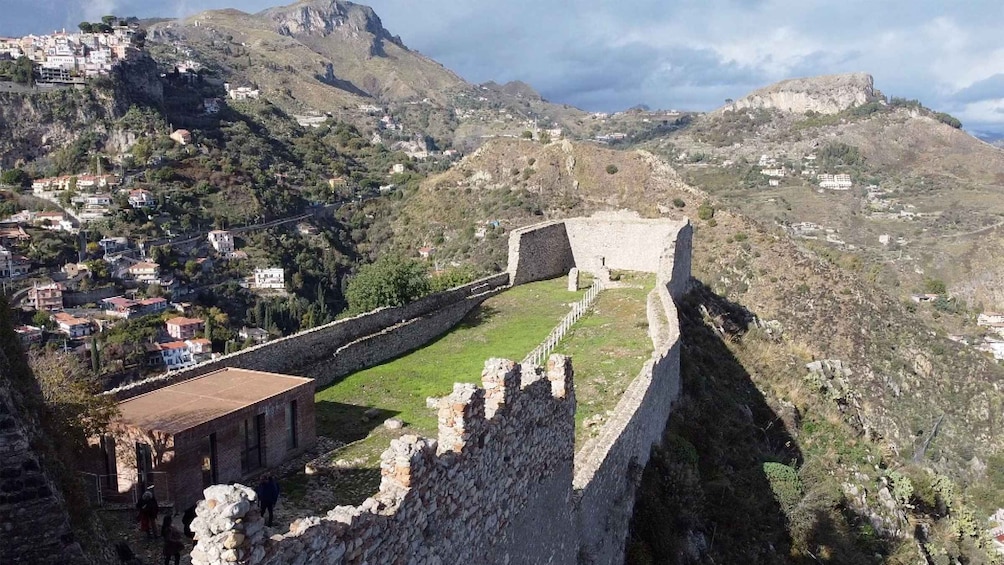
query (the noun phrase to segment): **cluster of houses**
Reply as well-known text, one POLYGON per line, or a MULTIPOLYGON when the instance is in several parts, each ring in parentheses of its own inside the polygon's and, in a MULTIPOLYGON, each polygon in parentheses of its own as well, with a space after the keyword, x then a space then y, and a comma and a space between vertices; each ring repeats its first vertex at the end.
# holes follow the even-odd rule
POLYGON ((64 30, 42 35, 30 35, 16 38, 0 37, 0 59, 17 59, 25 56, 39 68, 41 82, 69 82, 75 77, 90 77, 108 74, 114 65, 136 55, 139 51, 132 40, 135 30, 127 26, 112 26, 109 33, 94 33, 64 30))
POLYGON ((260 96, 260 90, 251 88, 247 86, 233 87, 228 83, 224 83, 224 88, 229 98, 236 100, 241 100, 258 99, 260 96))
POLYGON ((992 538, 993 547, 999 554, 1004 555, 1004 508, 998 508, 994 514, 990 517, 988 521, 990 537, 992 538))
MULTIPOLYGON (((854 186, 851 176, 845 173, 833 173, 819 172, 815 165, 817 158, 816 154, 809 154, 802 159, 800 176, 814 178, 818 181, 820 188, 832 190, 848 190, 854 186)), ((775 157, 764 154, 759 157, 757 165, 760 170, 760 174, 768 178, 769 185, 775 187, 780 185, 780 179, 795 173, 782 163, 775 157)), ((727 164, 733 164, 730 160, 727 164)))

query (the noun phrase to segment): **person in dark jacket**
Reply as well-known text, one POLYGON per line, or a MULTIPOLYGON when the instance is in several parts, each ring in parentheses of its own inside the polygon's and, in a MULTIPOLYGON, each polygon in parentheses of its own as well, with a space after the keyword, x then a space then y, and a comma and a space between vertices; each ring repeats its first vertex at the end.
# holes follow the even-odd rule
POLYGON ((194 540, 195 535, 191 528, 192 523, 196 517, 196 505, 192 505, 184 511, 182 518, 183 530, 183 535, 192 540, 194 540))
POLYGON ((273 523, 274 508, 280 496, 280 488, 278 483, 274 476, 270 475, 265 475, 256 489, 260 505, 261 514, 264 518, 266 511, 268 512, 267 525, 271 527, 273 523))
POLYGON ((137 508, 139 512, 140 530, 146 532, 148 538, 156 539, 156 525, 157 515, 159 511, 159 505, 153 491, 153 487, 148 487, 144 492, 137 504, 137 508))
POLYGON ((175 565, 180 565, 180 552, 184 549, 184 545, 181 532, 172 525, 172 517, 165 514, 161 528, 161 535, 164 544, 163 547, 164 565, 169 565, 173 556, 175 565))

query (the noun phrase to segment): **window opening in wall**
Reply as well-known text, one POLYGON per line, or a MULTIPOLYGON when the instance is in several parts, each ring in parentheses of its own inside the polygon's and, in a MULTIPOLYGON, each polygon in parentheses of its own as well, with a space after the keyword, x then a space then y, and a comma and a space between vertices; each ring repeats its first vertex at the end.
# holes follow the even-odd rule
POLYGON ((242 424, 242 431, 244 439, 244 447, 241 460, 242 466, 242 472, 247 473, 262 467, 262 434, 264 427, 264 414, 260 414, 253 418, 245 419, 242 424))
POLYGON ((286 406, 285 415, 287 442, 287 450, 292 450, 298 447, 297 428, 297 400, 293 400, 288 404, 286 406))
POLYGON ((217 457, 216 432, 205 437, 200 447, 200 457, 202 464, 202 483, 204 488, 218 483, 217 468, 218 470, 217 457))
POLYGON ((139 484, 141 492, 149 485, 153 483, 152 470, 152 451, 150 445, 140 442, 136 442, 136 458, 137 480, 139 484))

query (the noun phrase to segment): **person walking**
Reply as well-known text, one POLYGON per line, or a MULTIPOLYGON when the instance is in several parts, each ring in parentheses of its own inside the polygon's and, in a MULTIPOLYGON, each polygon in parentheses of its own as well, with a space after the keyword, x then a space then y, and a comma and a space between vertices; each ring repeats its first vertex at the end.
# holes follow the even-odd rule
POLYGON ((152 486, 146 489, 137 503, 137 507, 139 512, 140 529, 147 534, 148 539, 156 539, 156 523, 159 506, 152 486))
POLYGON ((280 496, 280 487, 274 476, 270 475, 264 475, 257 489, 261 513, 263 517, 268 513, 268 517, 266 522, 267 526, 272 527, 274 516, 274 508, 280 496))
POLYGON ((172 517, 165 514, 161 528, 161 536, 163 539, 163 547, 164 565, 169 565, 173 556, 175 565, 180 565, 180 556, 181 552, 184 548, 184 544, 182 540, 182 534, 177 528, 172 525, 172 517))

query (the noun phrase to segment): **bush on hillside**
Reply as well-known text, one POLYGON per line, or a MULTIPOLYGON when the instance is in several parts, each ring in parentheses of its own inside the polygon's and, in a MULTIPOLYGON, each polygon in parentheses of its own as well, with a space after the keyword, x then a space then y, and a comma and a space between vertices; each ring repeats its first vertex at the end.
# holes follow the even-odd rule
POLYGON ((606 169, 605 169, 607 173, 612 175, 617 173, 619 169, 616 165, 610 164, 611 165, 607 165, 606 169))
POLYGON ((774 462, 767 462, 763 464, 764 474, 777 501, 786 513, 790 513, 799 503, 803 495, 803 486, 796 470, 790 466, 774 462))
POLYGON ((427 275, 425 265, 418 261, 391 256, 385 256, 373 263, 362 267, 359 271, 349 282, 345 293, 350 313, 356 314, 387 306, 402 306, 430 292, 430 281, 427 275))

